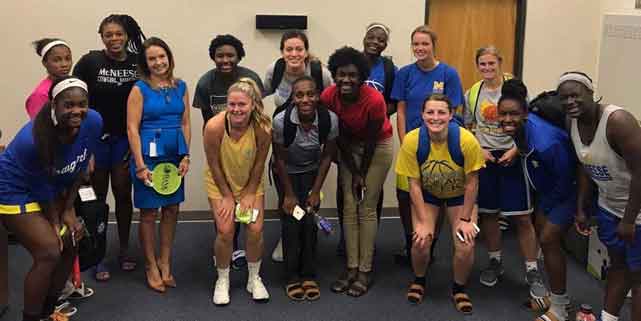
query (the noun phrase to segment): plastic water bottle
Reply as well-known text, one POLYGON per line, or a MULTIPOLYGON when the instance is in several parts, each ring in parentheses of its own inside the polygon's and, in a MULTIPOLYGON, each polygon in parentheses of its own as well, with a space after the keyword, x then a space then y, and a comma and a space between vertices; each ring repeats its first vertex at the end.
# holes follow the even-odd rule
POLYGON ((576 315, 576 321, 596 321, 596 317, 593 313, 592 307, 590 305, 586 304, 581 304, 579 310, 576 315))

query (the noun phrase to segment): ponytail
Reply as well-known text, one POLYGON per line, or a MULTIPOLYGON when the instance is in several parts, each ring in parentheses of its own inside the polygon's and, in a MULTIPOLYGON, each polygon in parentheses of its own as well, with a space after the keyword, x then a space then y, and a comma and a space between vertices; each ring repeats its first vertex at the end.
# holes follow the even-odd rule
POLYGON ((42 164, 45 168, 48 174, 53 177, 55 165, 55 152, 61 144, 61 142, 56 131, 54 122, 51 115, 53 106, 51 102, 47 101, 34 119, 32 131, 35 146, 42 164))
POLYGON ((260 127, 267 131, 271 129, 271 120, 269 116, 264 113, 264 104, 263 104, 261 91, 255 81, 246 77, 241 78, 228 89, 228 93, 235 91, 239 91, 244 93, 252 100, 253 108, 250 116, 252 121, 260 127))

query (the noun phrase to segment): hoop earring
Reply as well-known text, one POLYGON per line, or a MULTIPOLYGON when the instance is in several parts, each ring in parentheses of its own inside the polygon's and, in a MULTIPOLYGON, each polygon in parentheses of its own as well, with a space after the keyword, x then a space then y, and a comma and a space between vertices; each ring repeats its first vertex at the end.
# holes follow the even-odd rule
POLYGON ((52 107, 51 112, 51 119, 53 123, 54 127, 58 125, 58 123, 55 113, 55 111, 52 107))

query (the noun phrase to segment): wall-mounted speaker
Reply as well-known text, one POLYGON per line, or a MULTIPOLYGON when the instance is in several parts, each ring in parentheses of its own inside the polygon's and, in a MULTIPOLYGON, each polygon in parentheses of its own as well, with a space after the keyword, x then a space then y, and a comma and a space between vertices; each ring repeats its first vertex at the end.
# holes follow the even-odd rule
POLYGON ((303 30, 307 29, 307 15, 256 15, 256 29, 298 29, 303 30))

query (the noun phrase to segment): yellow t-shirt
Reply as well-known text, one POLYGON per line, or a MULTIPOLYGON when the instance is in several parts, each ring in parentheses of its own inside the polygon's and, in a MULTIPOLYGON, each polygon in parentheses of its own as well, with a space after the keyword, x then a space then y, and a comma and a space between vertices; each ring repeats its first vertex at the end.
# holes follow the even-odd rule
POLYGON ((417 153, 419 138, 419 127, 406 134, 398 154, 395 170, 398 175, 413 178, 417 178, 421 179, 423 189, 438 198, 448 198, 460 196, 464 194, 465 184, 465 175, 478 170, 486 165, 480 145, 474 135, 464 128, 460 128, 460 145, 464 160, 464 168, 460 167, 453 161, 449 152, 447 142, 439 144, 431 142, 430 153, 426 161, 419 166, 417 158, 417 153))

